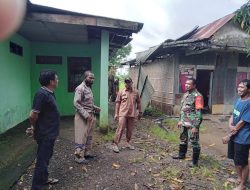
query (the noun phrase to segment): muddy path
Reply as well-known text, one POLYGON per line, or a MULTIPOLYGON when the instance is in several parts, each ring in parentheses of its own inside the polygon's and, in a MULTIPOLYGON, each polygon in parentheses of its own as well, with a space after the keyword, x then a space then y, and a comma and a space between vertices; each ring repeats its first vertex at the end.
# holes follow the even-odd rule
MULTIPOLYGON (((180 161, 174 160, 170 157, 178 150, 178 130, 172 133, 173 127, 169 132, 165 132, 152 122, 152 119, 145 119, 136 123, 132 141, 136 148, 133 151, 122 148, 123 144, 120 145, 122 149, 120 153, 114 153, 111 149, 111 140, 112 134, 106 135, 102 135, 96 130, 93 151, 98 157, 97 161, 93 161, 86 165, 80 165, 75 163, 73 158, 73 118, 62 119, 62 124, 60 136, 56 142, 54 154, 49 166, 50 175, 60 180, 58 184, 51 186, 46 186, 45 189, 66 190, 134 190, 143 189, 147 190, 162 189, 195 189, 199 190, 206 189, 230 189, 233 185, 226 182, 227 178, 233 176, 233 167, 232 162, 219 155, 214 150, 215 145, 208 146, 217 142, 213 141, 203 145, 200 164, 201 168, 190 168, 187 166, 191 159, 191 150, 188 151, 187 159, 180 161)), ((19 180, 12 189, 30 189, 34 165, 31 165, 19 180)), ((205 133, 211 129, 204 130, 210 126, 205 125, 202 136, 205 137, 205 133)), ((174 124, 171 120, 170 125, 174 124)))

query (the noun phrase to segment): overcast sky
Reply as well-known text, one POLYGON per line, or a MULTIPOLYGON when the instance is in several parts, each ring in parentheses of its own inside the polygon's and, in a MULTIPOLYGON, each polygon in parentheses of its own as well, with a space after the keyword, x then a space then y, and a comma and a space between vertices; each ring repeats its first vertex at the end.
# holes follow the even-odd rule
POLYGON ((33 3, 69 10, 83 13, 122 19, 144 23, 143 29, 137 34, 133 34, 132 49, 132 53, 130 57, 135 57, 135 52, 139 52, 145 50, 150 47, 157 45, 167 39, 175 39, 194 28, 196 25, 201 26, 205 25, 215 20, 233 12, 238 9, 242 5, 248 1, 246 0, 69 0, 30 0, 33 3))

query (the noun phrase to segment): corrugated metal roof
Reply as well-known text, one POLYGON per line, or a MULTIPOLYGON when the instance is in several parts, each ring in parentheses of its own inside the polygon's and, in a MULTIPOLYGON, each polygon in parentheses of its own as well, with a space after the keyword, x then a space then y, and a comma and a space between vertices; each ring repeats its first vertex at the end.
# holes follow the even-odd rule
POLYGON ((196 39, 198 40, 207 39, 209 38, 223 26, 228 22, 234 17, 234 13, 230 14, 209 24, 206 25, 198 29, 189 39, 196 39))
POLYGON ((148 60, 149 57, 163 44, 161 44, 156 46, 151 47, 147 50, 140 52, 136 53, 136 64, 147 62, 145 61, 148 60))
POLYGON ((188 46, 188 44, 194 43, 200 41, 211 38, 217 31, 227 23, 234 17, 234 13, 231 14, 227 15, 222 18, 215 21, 202 27, 198 28, 197 26, 193 29, 187 33, 180 37, 175 40, 167 40, 164 42, 156 46, 149 48, 149 49, 142 52, 137 53, 136 58, 136 63, 144 63, 148 60, 156 55, 160 54, 160 52, 165 50, 166 53, 166 48, 181 47, 188 46))

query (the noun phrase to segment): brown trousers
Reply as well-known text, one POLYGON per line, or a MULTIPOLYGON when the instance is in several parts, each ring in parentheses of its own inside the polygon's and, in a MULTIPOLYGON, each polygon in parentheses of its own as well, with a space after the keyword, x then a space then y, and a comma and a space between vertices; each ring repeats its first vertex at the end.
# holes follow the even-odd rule
POLYGON ((90 122, 83 118, 80 114, 76 112, 74 120, 75 136, 75 155, 78 157, 84 157, 84 154, 86 154, 86 152, 91 150, 92 146, 93 131, 96 124, 96 118, 93 114, 92 117, 94 118, 90 122))
POLYGON ((115 144, 118 144, 121 140, 124 130, 126 129, 126 136, 127 142, 130 142, 132 135, 132 133, 134 125, 134 118, 130 117, 119 117, 119 122, 118 120, 119 125, 116 131, 114 141, 115 144))

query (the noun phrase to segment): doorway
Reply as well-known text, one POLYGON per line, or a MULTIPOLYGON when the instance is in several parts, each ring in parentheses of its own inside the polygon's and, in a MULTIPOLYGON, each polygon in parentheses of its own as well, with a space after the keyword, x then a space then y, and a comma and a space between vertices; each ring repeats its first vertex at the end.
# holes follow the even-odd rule
POLYGON ((211 109, 211 102, 212 86, 212 82, 213 70, 197 70, 196 81, 197 85, 196 86, 198 91, 203 95, 204 101, 204 111, 208 113, 209 113, 211 109))

